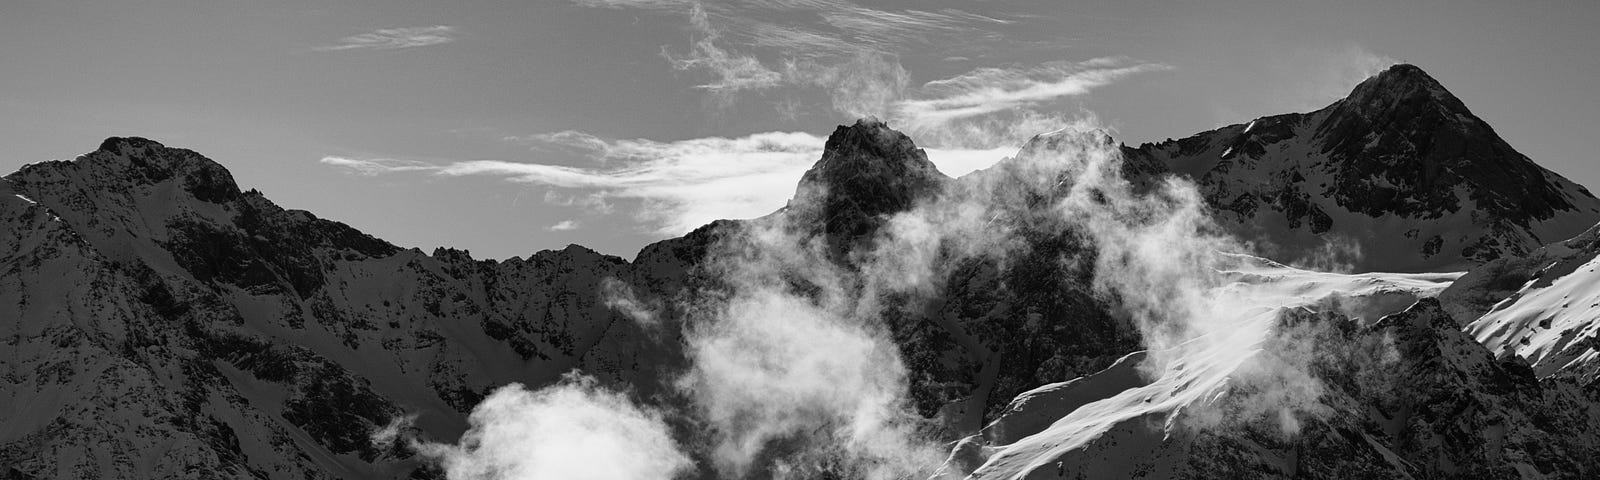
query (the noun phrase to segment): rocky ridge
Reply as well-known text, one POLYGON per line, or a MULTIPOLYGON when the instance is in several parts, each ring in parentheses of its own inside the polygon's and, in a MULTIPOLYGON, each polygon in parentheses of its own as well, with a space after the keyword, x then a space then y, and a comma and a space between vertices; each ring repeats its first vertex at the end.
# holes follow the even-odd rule
MULTIPOLYGON (((764 219, 714 222, 687 235, 648 246, 631 262, 574 246, 503 261, 475 260, 465 251, 404 249, 306 212, 281 209, 256 191, 241 191, 224 168, 196 153, 137 138, 113 138, 77 160, 29 165, 0 182, 0 317, 7 360, 0 367, 0 398, 18 407, 0 417, 0 473, 17 478, 385 478, 438 476, 402 448, 380 449, 366 435, 399 415, 415 414, 418 435, 453 440, 465 428, 464 414, 493 388, 512 382, 541 386, 576 368, 653 401, 672 402, 664 382, 683 361, 675 336, 682 296, 718 289, 715 272, 703 270, 734 239, 768 222, 823 240, 839 264, 858 269, 893 215, 915 209, 929 197, 983 194, 1018 242, 992 252, 942 244, 931 290, 885 299, 882 315, 911 373, 909 397, 919 414, 946 418, 951 433, 994 432, 989 449, 1009 446, 1044 430, 996 428, 1023 412, 1011 400, 1070 378, 1115 394, 1150 383, 1127 375, 1141 341, 1115 302, 1093 289, 1093 251, 1082 234, 1040 219, 1067 178, 1035 178, 1023 158, 957 180, 941 176, 909 139, 874 120, 836 129, 821 162, 805 175, 790 206, 764 219), (621 287, 655 310, 663 326, 648 331, 602 293, 621 287)), ((1437 235, 1444 255, 1399 254, 1372 262, 1409 261, 1416 269, 1460 265, 1516 254, 1582 217, 1593 196, 1535 165, 1522 176, 1486 178, 1473 165, 1516 169, 1527 160, 1470 124, 1477 120, 1424 74, 1398 67, 1358 87, 1353 97, 1313 114, 1272 117, 1178 141, 1126 150, 1121 172, 1139 181, 1173 173, 1194 177, 1215 208, 1242 224, 1290 224, 1283 235, 1347 234, 1385 222, 1415 222, 1420 251, 1437 235), (1358 190, 1413 166, 1419 157, 1429 179, 1466 188, 1454 202, 1409 182, 1358 190), (1489 180, 1523 182, 1551 193, 1527 210, 1510 209, 1489 180), (1295 190, 1249 194, 1256 206, 1228 194, 1286 180, 1295 190), (1326 191, 1312 190, 1300 170, 1340 180, 1326 191), (1396 202, 1349 207, 1360 194, 1396 202), (1418 147, 1448 141, 1471 142, 1472 149, 1418 147), (1297 151, 1317 160, 1305 165, 1284 160, 1297 151), (1475 133, 1470 139, 1440 132, 1460 127, 1475 133)), ((1289 318, 1334 326, 1320 331, 1357 346, 1398 338, 1397 357, 1379 370, 1341 362, 1317 366, 1331 391, 1319 403, 1339 415, 1312 416, 1296 438, 1273 437, 1271 422, 1234 429, 1150 430, 1148 415, 1063 456, 1029 456, 1027 473, 1047 476, 1068 471, 1033 468, 1066 459, 1082 474, 1128 453, 1108 447, 1138 437, 1149 474, 1327 477, 1354 467, 1382 476, 1480 475, 1489 479, 1533 472, 1577 479, 1594 470, 1594 389, 1537 377, 1513 360, 1500 360, 1445 321, 1439 305, 1427 301, 1366 325, 1321 302, 1289 318)), ((1037 401, 1032 411, 1073 412, 1105 392, 1080 399, 1037 401)), ((1036 152, 1068 138, 1045 134, 1023 151, 1036 152)), ((1178 413, 1173 424, 1200 421, 1178 413)))

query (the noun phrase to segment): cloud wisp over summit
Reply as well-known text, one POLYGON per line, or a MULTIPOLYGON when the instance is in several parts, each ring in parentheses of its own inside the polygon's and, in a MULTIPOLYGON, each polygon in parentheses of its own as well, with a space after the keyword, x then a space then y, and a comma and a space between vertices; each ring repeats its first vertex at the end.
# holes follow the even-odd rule
POLYGON ((705 77, 694 87, 705 91, 725 107, 744 95, 765 95, 782 88, 788 94, 821 92, 832 97, 834 110, 851 118, 871 115, 888 118, 895 102, 905 95, 911 79, 900 57, 922 49, 996 42, 1002 37, 992 29, 1017 23, 1003 14, 982 15, 952 8, 932 10, 871 8, 848 0, 778 1, 718 3, 689 0, 574 0, 580 6, 620 10, 631 10, 683 16, 690 37, 687 49, 677 45, 661 46, 661 55, 673 68, 705 77))
POLYGON ((392 50, 437 45, 456 41, 456 27, 444 25, 433 26, 390 28, 380 29, 365 33, 345 37, 333 44, 314 47, 313 50, 326 52, 365 49, 372 50, 392 50))
POLYGON ((812 105, 825 105, 810 111, 828 110, 845 120, 874 115, 902 127, 927 146, 954 148, 1017 147, 1031 135, 1067 126, 1079 114, 1062 114, 1065 101, 1140 73, 1170 70, 1173 66, 1120 56, 1108 56, 1079 61, 1058 60, 1029 64, 991 57, 993 53, 1049 45, 1065 47, 1072 43, 1064 35, 1020 41, 1006 35, 1036 18, 997 11, 978 14, 954 8, 920 10, 875 8, 847 0, 761 1, 730 4, 683 0, 574 0, 580 6, 682 17, 690 37, 687 45, 661 45, 661 55, 672 68, 695 76, 694 88, 702 91, 722 109, 744 100, 770 102, 775 113, 794 122, 812 105), (974 65, 969 71, 953 76, 946 73, 918 85, 905 59, 932 56, 974 65))
MULTIPOLYGON (((552 204, 584 207, 592 214, 609 214, 615 209, 614 200, 627 201, 630 212, 647 230, 660 235, 679 235, 718 219, 759 217, 781 208, 793 194, 798 179, 821 157, 826 138, 802 132, 767 132, 732 138, 708 137, 666 142, 642 139, 608 139, 581 132, 567 131, 516 138, 511 140, 575 152, 593 161, 595 165, 577 166, 495 160, 468 160, 440 163, 383 158, 322 157, 321 163, 358 175, 421 173, 448 177, 485 176, 547 189, 545 200, 552 204)), ((927 149, 930 158, 946 175, 957 176, 986 167, 1015 152, 1007 148, 988 149, 927 149)), ((553 231, 571 230, 582 223, 571 219, 549 228, 553 231)))
POLYGON ((929 138, 945 144, 994 146, 998 143, 1016 145, 1034 135, 1059 128, 1072 122, 1057 114, 1039 113, 1045 104, 1067 98, 1086 95, 1094 88, 1102 87, 1134 74, 1172 69, 1169 65, 1138 62, 1128 58, 1107 57, 1078 62, 1051 62, 1033 67, 979 68, 953 77, 931 81, 922 85, 913 96, 894 102, 893 119, 915 136, 929 138))

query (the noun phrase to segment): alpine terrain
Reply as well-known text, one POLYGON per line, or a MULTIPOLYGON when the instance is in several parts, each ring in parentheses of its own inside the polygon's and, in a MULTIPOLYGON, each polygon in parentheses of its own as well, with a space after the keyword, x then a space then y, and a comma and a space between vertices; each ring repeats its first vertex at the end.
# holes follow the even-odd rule
POLYGON ((202 154, 141 138, 111 138, 78 159, 33 163, 0 179, 0 478, 497 478, 494 468, 469 473, 433 444, 488 449, 475 408, 508 383, 539 389, 579 374, 658 415, 692 463, 681 478, 1596 478, 1600 464, 1600 198, 1518 153, 1438 82, 1415 66, 1399 64, 1357 85, 1350 95, 1321 110, 1267 117, 1165 142, 1126 148, 1097 130, 1040 133, 1010 159, 956 179, 941 174, 912 139, 873 118, 838 127, 786 206, 763 218, 718 221, 619 259, 575 245, 504 260, 480 260, 461 250, 403 248, 310 212, 283 209, 202 154))

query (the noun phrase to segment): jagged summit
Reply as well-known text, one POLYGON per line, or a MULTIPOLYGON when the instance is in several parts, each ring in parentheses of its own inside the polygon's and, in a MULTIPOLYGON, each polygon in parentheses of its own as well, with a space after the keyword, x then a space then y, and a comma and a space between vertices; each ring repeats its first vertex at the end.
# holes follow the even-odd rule
MULTIPOLYGON (((1344 177, 1355 179, 1384 178, 1390 185, 1370 182, 1333 192, 1341 201, 1371 215, 1401 213, 1421 207, 1429 212, 1455 212, 1468 207, 1455 189, 1467 187, 1466 197, 1479 209, 1491 212, 1517 212, 1521 215, 1495 215, 1525 228, 1531 221, 1552 219, 1559 211, 1574 209, 1574 201, 1594 200, 1586 191, 1564 192, 1565 181, 1515 150, 1450 92, 1419 68, 1405 64, 1395 66, 1359 84, 1349 97, 1329 107, 1326 118, 1317 129, 1323 151, 1329 155, 1344 177)), ((1566 230, 1554 238, 1542 238, 1540 243, 1559 240, 1578 232, 1566 230)), ((1586 220, 1579 227, 1594 223, 1586 220)))
POLYGON ((1336 244, 1350 247, 1339 263, 1361 271, 1436 271, 1466 268, 1500 256, 1524 254, 1544 244, 1573 236, 1600 221, 1600 201, 1584 188, 1544 168, 1517 151, 1435 79, 1414 65, 1402 64, 1391 67, 1357 85, 1347 97, 1316 111, 1272 116, 1124 151, 1130 161, 1152 161, 1195 181, 1220 218, 1234 233, 1255 243, 1265 255, 1295 263, 1297 256, 1336 244))
POLYGON ((839 125, 827 140, 823 156, 801 179, 802 189, 809 184, 821 184, 831 186, 862 186, 866 182, 892 180, 898 178, 939 178, 943 177, 921 149, 907 136, 874 117, 862 118, 850 126, 839 125))
POLYGON ((113 136, 106 139, 102 142, 97 150, 121 154, 123 148, 128 147, 141 149, 160 148, 165 148, 164 144, 142 137, 117 137, 113 136))
POLYGON ((827 233, 852 236, 868 233, 876 217, 910 208, 916 199, 932 191, 949 178, 938 171, 922 149, 917 147, 909 137, 875 118, 864 118, 851 125, 837 127, 827 141, 822 158, 802 176, 790 206, 800 215, 810 220, 819 220, 827 233))
POLYGON ((159 142, 139 137, 109 137, 96 150, 69 161, 54 161, 31 164, 6 177, 10 181, 23 183, 56 182, 116 191, 124 191, 140 185, 153 185, 175 179, 180 187, 202 201, 220 203, 238 199, 242 194, 231 174, 225 167, 191 150, 167 147, 159 142))
POLYGON ((1406 104, 1423 103, 1430 103, 1447 111, 1470 114, 1464 104, 1435 79, 1419 67, 1409 64, 1396 64, 1358 84, 1342 103, 1353 106, 1367 114, 1380 114, 1406 104))

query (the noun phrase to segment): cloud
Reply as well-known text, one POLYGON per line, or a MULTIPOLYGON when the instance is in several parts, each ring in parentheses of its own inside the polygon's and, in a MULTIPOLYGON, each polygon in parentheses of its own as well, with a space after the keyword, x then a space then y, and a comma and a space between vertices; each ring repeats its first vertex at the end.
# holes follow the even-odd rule
MULTIPOLYGON (((510 139, 519 142, 569 149, 597 161, 601 166, 588 167, 491 160, 458 161, 440 165, 414 161, 379 158, 366 159, 326 156, 320 162, 366 176, 388 173, 424 172, 445 177, 478 176, 500 177, 508 181, 558 189, 544 193, 546 203, 583 207, 600 214, 612 214, 617 198, 639 201, 631 215, 656 233, 676 236, 718 219, 760 217, 785 206, 802 174, 821 157, 826 138, 802 132, 766 132, 735 138, 709 137, 667 142, 639 139, 606 139, 574 130, 510 139)), ((988 166, 1004 157, 1006 149, 957 149, 927 149, 929 158, 947 175, 959 175, 988 166)), ((561 223, 550 228, 578 227, 561 223)))
POLYGON ((683 8, 693 3, 693 0, 573 0, 573 3, 587 7, 617 9, 629 8, 652 9, 674 9, 683 8))
POLYGON ((1000 161, 1015 154, 1017 148, 1008 146, 1002 146, 988 149, 962 149, 924 148, 925 152, 940 172, 947 176, 954 177, 960 177, 975 171, 988 168, 1000 161))
POLYGON ((750 218, 766 214, 782 206, 802 173, 819 158, 824 139, 807 133, 781 132, 760 133, 738 138, 708 137, 671 142, 602 139, 585 133, 567 131, 528 138, 535 141, 574 149, 603 163, 602 167, 580 167, 500 161, 471 161, 452 163, 437 172, 449 176, 481 175, 503 177, 510 181, 564 189, 590 190, 614 197, 640 200, 643 204, 634 216, 664 234, 680 234, 719 218, 750 218))
POLYGON ((899 48, 906 45, 930 43, 937 35, 975 35, 979 30, 975 27, 985 24, 1006 24, 1011 22, 952 9, 936 12, 909 10, 894 12, 869 8, 844 2, 839 3, 819 13, 826 23, 844 32, 854 39, 886 50, 899 48))
POLYGON ((781 75, 769 69, 753 56, 733 54, 719 47, 716 43, 721 36, 720 31, 714 28, 706 10, 698 3, 693 3, 690 15, 691 24, 702 37, 694 41, 688 55, 675 55, 664 46, 661 53, 676 70, 706 70, 716 77, 715 81, 696 87, 713 92, 726 101, 732 98, 732 94, 742 90, 771 88, 778 85, 782 79, 781 75))
MULTIPOLYGON (((1399 62, 1397 59, 1373 52, 1358 44, 1351 45, 1296 49, 1284 58, 1274 60, 1267 65, 1266 74, 1275 78, 1275 91, 1271 92, 1278 104, 1272 108, 1298 111, 1319 108, 1348 95, 1355 86, 1364 80, 1399 62)), ((1227 124, 1241 120, 1236 116, 1223 119, 1227 124)))
POLYGON ((823 62, 803 60, 792 60, 785 63, 783 70, 786 78, 792 79, 793 83, 820 88, 829 93, 834 110, 852 117, 864 117, 868 116, 887 117, 895 102, 904 94, 910 79, 909 74, 899 62, 893 58, 878 53, 862 52, 845 61, 823 62))
POLYGON ((360 159, 337 156, 326 156, 320 159, 320 163, 348 170, 362 175, 371 176, 383 173, 414 171, 423 171, 438 170, 438 166, 424 162, 381 158, 360 159))
POLYGON ((608 307, 627 316, 641 326, 648 328, 653 328, 659 325, 659 313, 664 307, 658 302, 643 299, 630 285, 614 277, 608 276, 601 281, 600 288, 600 296, 604 304, 608 307))
POLYGON ((779 278, 786 272, 816 283, 826 298, 837 298, 846 284, 826 281, 836 272, 803 272, 810 268, 791 261, 823 265, 826 260, 802 253, 807 249, 784 238, 775 244, 755 244, 747 247, 790 251, 768 251, 729 267, 738 287, 733 299, 713 307, 687 340, 693 368, 679 382, 695 401, 717 439, 712 455, 723 478, 746 478, 751 469, 776 472, 775 478, 823 478, 830 469, 845 478, 923 478, 940 457, 937 445, 916 435, 914 415, 905 408, 906 373, 893 342, 884 335, 875 318, 848 315, 853 301, 819 301, 779 286, 779 278))
POLYGON ((578 221, 568 219, 570 220, 563 220, 548 227, 548 230, 553 231, 571 231, 576 230, 581 227, 578 221))
MULTIPOLYGON (((983 15, 956 9, 927 10, 871 8, 850 0, 762 0, 742 2, 704 2, 693 0, 574 0, 580 5, 597 8, 649 10, 684 15, 692 37, 686 52, 664 45, 660 53, 674 69, 706 74, 710 79, 693 86, 710 94, 720 108, 730 106, 744 93, 765 93, 782 89, 789 99, 796 92, 819 92, 829 97, 833 111, 850 119, 871 116, 888 119, 931 146, 987 149, 1002 146, 1016 147, 1033 135, 1072 123, 1062 115, 1038 112, 1052 102, 1076 96, 1134 74, 1171 68, 1165 65, 1139 62, 1118 56, 1078 62, 1057 61, 1031 66, 986 67, 912 88, 912 76, 900 59, 904 55, 970 59, 973 51, 1015 47, 1017 43, 1005 34, 1033 18, 1004 14, 983 15)), ((793 100, 770 103, 784 118, 799 119, 793 100)), ((1045 36, 1028 43, 1060 45, 1066 38, 1045 36)))
MULTIPOLYGON (((531 392, 518 383, 499 388, 474 408, 468 419, 470 427, 457 444, 414 442, 413 447, 422 455, 440 463, 449 479, 457 480, 542 479, 602 480, 671 480, 692 469, 693 465, 674 440, 659 411, 634 404, 626 396, 600 387, 592 377, 570 372, 557 384, 531 392)), ((379 440, 395 438, 388 427, 374 437, 379 440)))
POLYGON ((1342 49, 1325 53, 1320 85, 1317 85, 1315 94, 1332 99, 1343 98, 1358 83, 1381 72, 1388 67, 1401 62, 1393 58, 1372 52, 1359 45, 1351 44, 1342 49))
POLYGON ((688 51, 662 46, 662 55, 674 69, 706 73, 711 80, 694 85, 716 98, 718 106, 730 106, 741 92, 760 92, 780 88, 819 90, 832 98, 835 110, 852 118, 869 115, 888 116, 888 106, 903 95, 910 76, 898 60, 901 54, 913 48, 932 45, 994 43, 1002 37, 985 29, 1010 25, 1016 21, 951 9, 933 11, 912 9, 898 10, 871 8, 846 0, 766 0, 743 2, 715 2, 655 0, 574 0, 579 5, 597 8, 650 10, 685 15, 691 35, 688 51))
MULTIPOLYGON (((673 298, 673 309, 642 298, 619 279, 604 279, 601 295, 607 305, 650 327, 666 309, 682 312, 684 351, 689 364, 673 384, 688 402, 685 422, 720 478, 746 478, 751 471, 775 479, 826 478, 928 478, 947 447, 926 435, 934 426, 910 409, 908 371, 888 323, 897 298, 912 306, 935 295, 969 259, 994 260, 1031 248, 1029 238, 1067 235, 1082 241, 1095 293, 1115 306, 1150 349, 1144 367, 1153 382, 1082 406, 1052 426, 1057 434, 1028 437, 1022 447, 997 446, 995 455, 1029 455, 1028 459, 1054 459, 1097 438, 1120 422, 1152 414, 1182 415, 1220 426, 1232 416, 1277 418, 1285 435, 1293 435, 1303 415, 1323 415, 1321 384, 1308 372, 1313 351, 1293 348, 1317 337, 1317 331, 1275 332, 1279 314, 1304 306, 1305 292, 1256 291, 1226 269, 1237 264, 1238 242, 1217 234, 1195 184, 1174 176, 1140 188, 1122 176, 1121 152, 1093 123, 1081 122, 1041 137, 1007 161, 955 183, 890 218, 874 238, 841 263, 813 227, 818 207, 801 198, 782 213, 717 236, 700 267, 718 287, 673 298), (1222 389, 1238 414, 1215 408, 1222 389), (1271 341, 1289 346, 1261 354, 1271 341)), ((576 375, 535 393, 514 385, 498 390, 473 411, 469 433, 456 445, 425 444, 417 450, 442 462, 451 478, 670 478, 690 468, 657 414, 576 375)), ((772 134, 666 142, 605 140, 574 131, 537 136, 546 142, 586 150, 616 165, 597 170, 549 166, 530 168, 470 161, 441 168, 449 174, 497 174, 551 185, 640 187, 702 168, 723 172, 691 159, 709 151, 807 155, 817 138, 804 134, 772 134), (673 175, 652 171, 666 161, 673 175)), ((996 358, 979 346, 971 360, 983 362, 996 358)), ((394 438, 396 428, 385 428, 375 438, 394 438)), ((1035 466, 1031 461, 992 463, 1035 466)))
MULTIPOLYGON (((917 97, 900 101, 895 106, 894 119, 909 131, 935 137, 951 131, 978 126, 982 133, 993 134, 993 128, 974 123, 974 119, 1002 113, 1017 113, 1068 97, 1079 96, 1133 74, 1170 69, 1167 65, 1137 62, 1126 58, 1099 58, 1080 62, 1052 62, 1025 68, 979 68, 954 77, 927 82, 919 88, 917 97)), ((1036 114, 1026 120, 1042 118, 1036 114)), ((1019 123, 1007 119, 1004 123, 1019 123)), ((1030 136, 1044 130, 1025 134, 1030 136)))
POLYGON ((380 29, 371 32, 345 37, 336 44, 314 47, 315 51, 339 51, 357 49, 387 50, 420 47, 448 43, 455 40, 456 27, 436 24, 435 26, 380 29))

